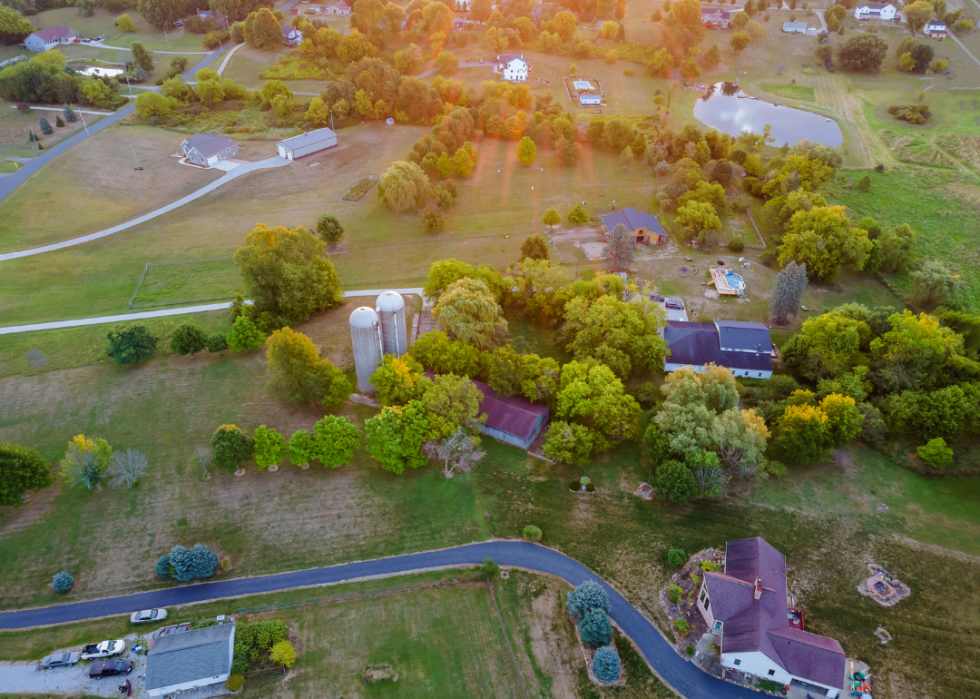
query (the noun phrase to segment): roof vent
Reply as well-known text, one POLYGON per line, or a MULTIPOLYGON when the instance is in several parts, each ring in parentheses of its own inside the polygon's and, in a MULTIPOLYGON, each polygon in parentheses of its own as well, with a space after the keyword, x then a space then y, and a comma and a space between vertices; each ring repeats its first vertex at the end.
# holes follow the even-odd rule
POLYGON ((762 577, 757 577, 755 581, 754 599, 759 600, 762 595, 762 577))

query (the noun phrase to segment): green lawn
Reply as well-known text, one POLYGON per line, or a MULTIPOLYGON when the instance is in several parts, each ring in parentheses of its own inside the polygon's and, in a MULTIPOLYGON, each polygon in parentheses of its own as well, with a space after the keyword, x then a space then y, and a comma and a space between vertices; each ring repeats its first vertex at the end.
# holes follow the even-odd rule
MULTIPOLYGON (((137 32, 123 33, 115 25, 116 18, 123 13, 109 13, 99 7, 91 17, 85 17, 74 6, 43 11, 32 17, 36 25, 42 28, 57 26, 69 26, 84 37, 106 36, 105 44, 113 46, 128 47, 134 41, 140 41, 151 51, 183 51, 206 52, 202 44, 202 36, 188 33, 178 28, 165 34, 147 23, 135 8, 127 11, 137 27, 137 32)), ((122 52, 112 52, 125 56, 129 55, 122 52)))
POLYGON ((813 87, 792 84, 770 83, 763 83, 761 86, 764 91, 780 96, 794 99, 808 101, 812 102, 816 98, 813 87))
MULTIPOLYGON (((921 258, 933 257, 946 261, 962 270, 969 301, 974 308, 980 307, 980 281, 976 272, 980 267, 980 259, 975 232, 976 208, 980 202, 980 185, 974 177, 946 169, 900 167, 881 173, 871 173, 872 189, 866 193, 837 184, 828 188, 826 196, 832 203, 846 205, 854 217, 873 216, 881 225, 894 226, 906 222, 919 233, 918 247, 921 258)), ((837 180, 851 184, 866 173, 843 173, 837 180)), ((895 278, 894 283, 899 290, 906 290, 907 281, 895 278)))

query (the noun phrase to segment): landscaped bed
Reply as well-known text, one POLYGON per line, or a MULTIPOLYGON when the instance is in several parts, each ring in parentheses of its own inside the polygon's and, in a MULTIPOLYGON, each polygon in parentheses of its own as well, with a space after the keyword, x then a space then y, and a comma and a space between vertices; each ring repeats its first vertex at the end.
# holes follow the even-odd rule
POLYGON ((343 201, 354 202, 359 202, 379 183, 373 177, 368 176, 360 179, 346 192, 342 198, 343 201))

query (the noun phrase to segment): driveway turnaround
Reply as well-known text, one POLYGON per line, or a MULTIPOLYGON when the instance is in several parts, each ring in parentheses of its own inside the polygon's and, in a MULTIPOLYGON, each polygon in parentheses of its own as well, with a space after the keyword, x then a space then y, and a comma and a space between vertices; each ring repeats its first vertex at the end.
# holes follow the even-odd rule
POLYGON ((607 590, 611 605, 610 617, 636 645, 655 672, 680 695, 693 699, 759 699, 757 693, 707 675, 681 657, 647 618, 626 601, 622 596, 580 563, 556 551, 529 542, 507 541, 490 541, 441 550, 260 577, 245 578, 176 586, 167 589, 99 600, 12 612, 0 613, 0 629, 12 629, 57 624, 88 619, 126 614, 140 609, 181 605, 225 598, 274 592, 293 588, 319 586, 358 579, 409 573, 427 569, 479 565, 487 556, 505 566, 512 566, 556 576, 575 586, 589 579, 598 582, 607 590))
MULTIPOLYGON (((129 115, 135 110, 132 102, 125 107, 102 119, 87 129, 78 133, 32 159, 15 173, 0 178, 0 201, 2 201, 32 175, 65 151, 89 137, 129 115)), ((189 78, 194 75, 197 71, 206 67, 220 55, 220 51, 214 51, 186 73, 185 77, 189 78)))
MULTIPOLYGON (((231 307, 232 302, 225 302, 211 304, 107 316, 6 327, 0 327, 0 335, 34 331, 68 328, 111 323, 127 322, 146 319, 215 311, 226 310, 231 307)), ((385 290, 354 290, 343 293, 344 297, 378 296, 385 290)), ((390 289, 402 294, 413 294, 421 296, 423 291, 421 288, 408 288, 406 289, 390 289)))
POLYGON ((0 254, 0 261, 9 260, 36 255, 61 249, 100 239, 143 223, 180 207, 214 190, 239 176, 258 170, 279 167, 290 164, 292 161, 276 156, 265 160, 257 162, 243 163, 218 179, 182 198, 149 213, 113 227, 98 232, 37 248, 0 254))

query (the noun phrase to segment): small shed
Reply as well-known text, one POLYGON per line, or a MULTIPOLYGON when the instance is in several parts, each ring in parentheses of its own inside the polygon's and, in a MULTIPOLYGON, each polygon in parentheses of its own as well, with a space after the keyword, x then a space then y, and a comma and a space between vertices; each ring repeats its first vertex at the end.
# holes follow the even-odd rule
POLYGON ((337 137, 335 132, 328 128, 323 128, 280 141, 276 145, 279 156, 288 160, 297 160, 337 146, 337 137))
POLYGON ((210 167, 218 162, 238 155, 238 147, 230 138, 212 133, 194 134, 181 143, 181 149, 185 157, 190 163, 203 167, 210 167))
POLYGON ((583 94, 579 98, 580 106, 600 105, 602 100, 601 95, 583 94))
POLYGON ((782 30, 784 33, 801 34, 805 34, 807 30, 807 24, 799 22, 785 22, 782 26, 782 30))
POLYGON ((532 402, 520 396, 500 396, 488 385, 479 381, 473 381, 483 395, 479 410, 487 415, 486 423, 476 426, 482 433, 509 444, 527 450, 540 433, 547 422, 549 414, 548 406, 532 402))

